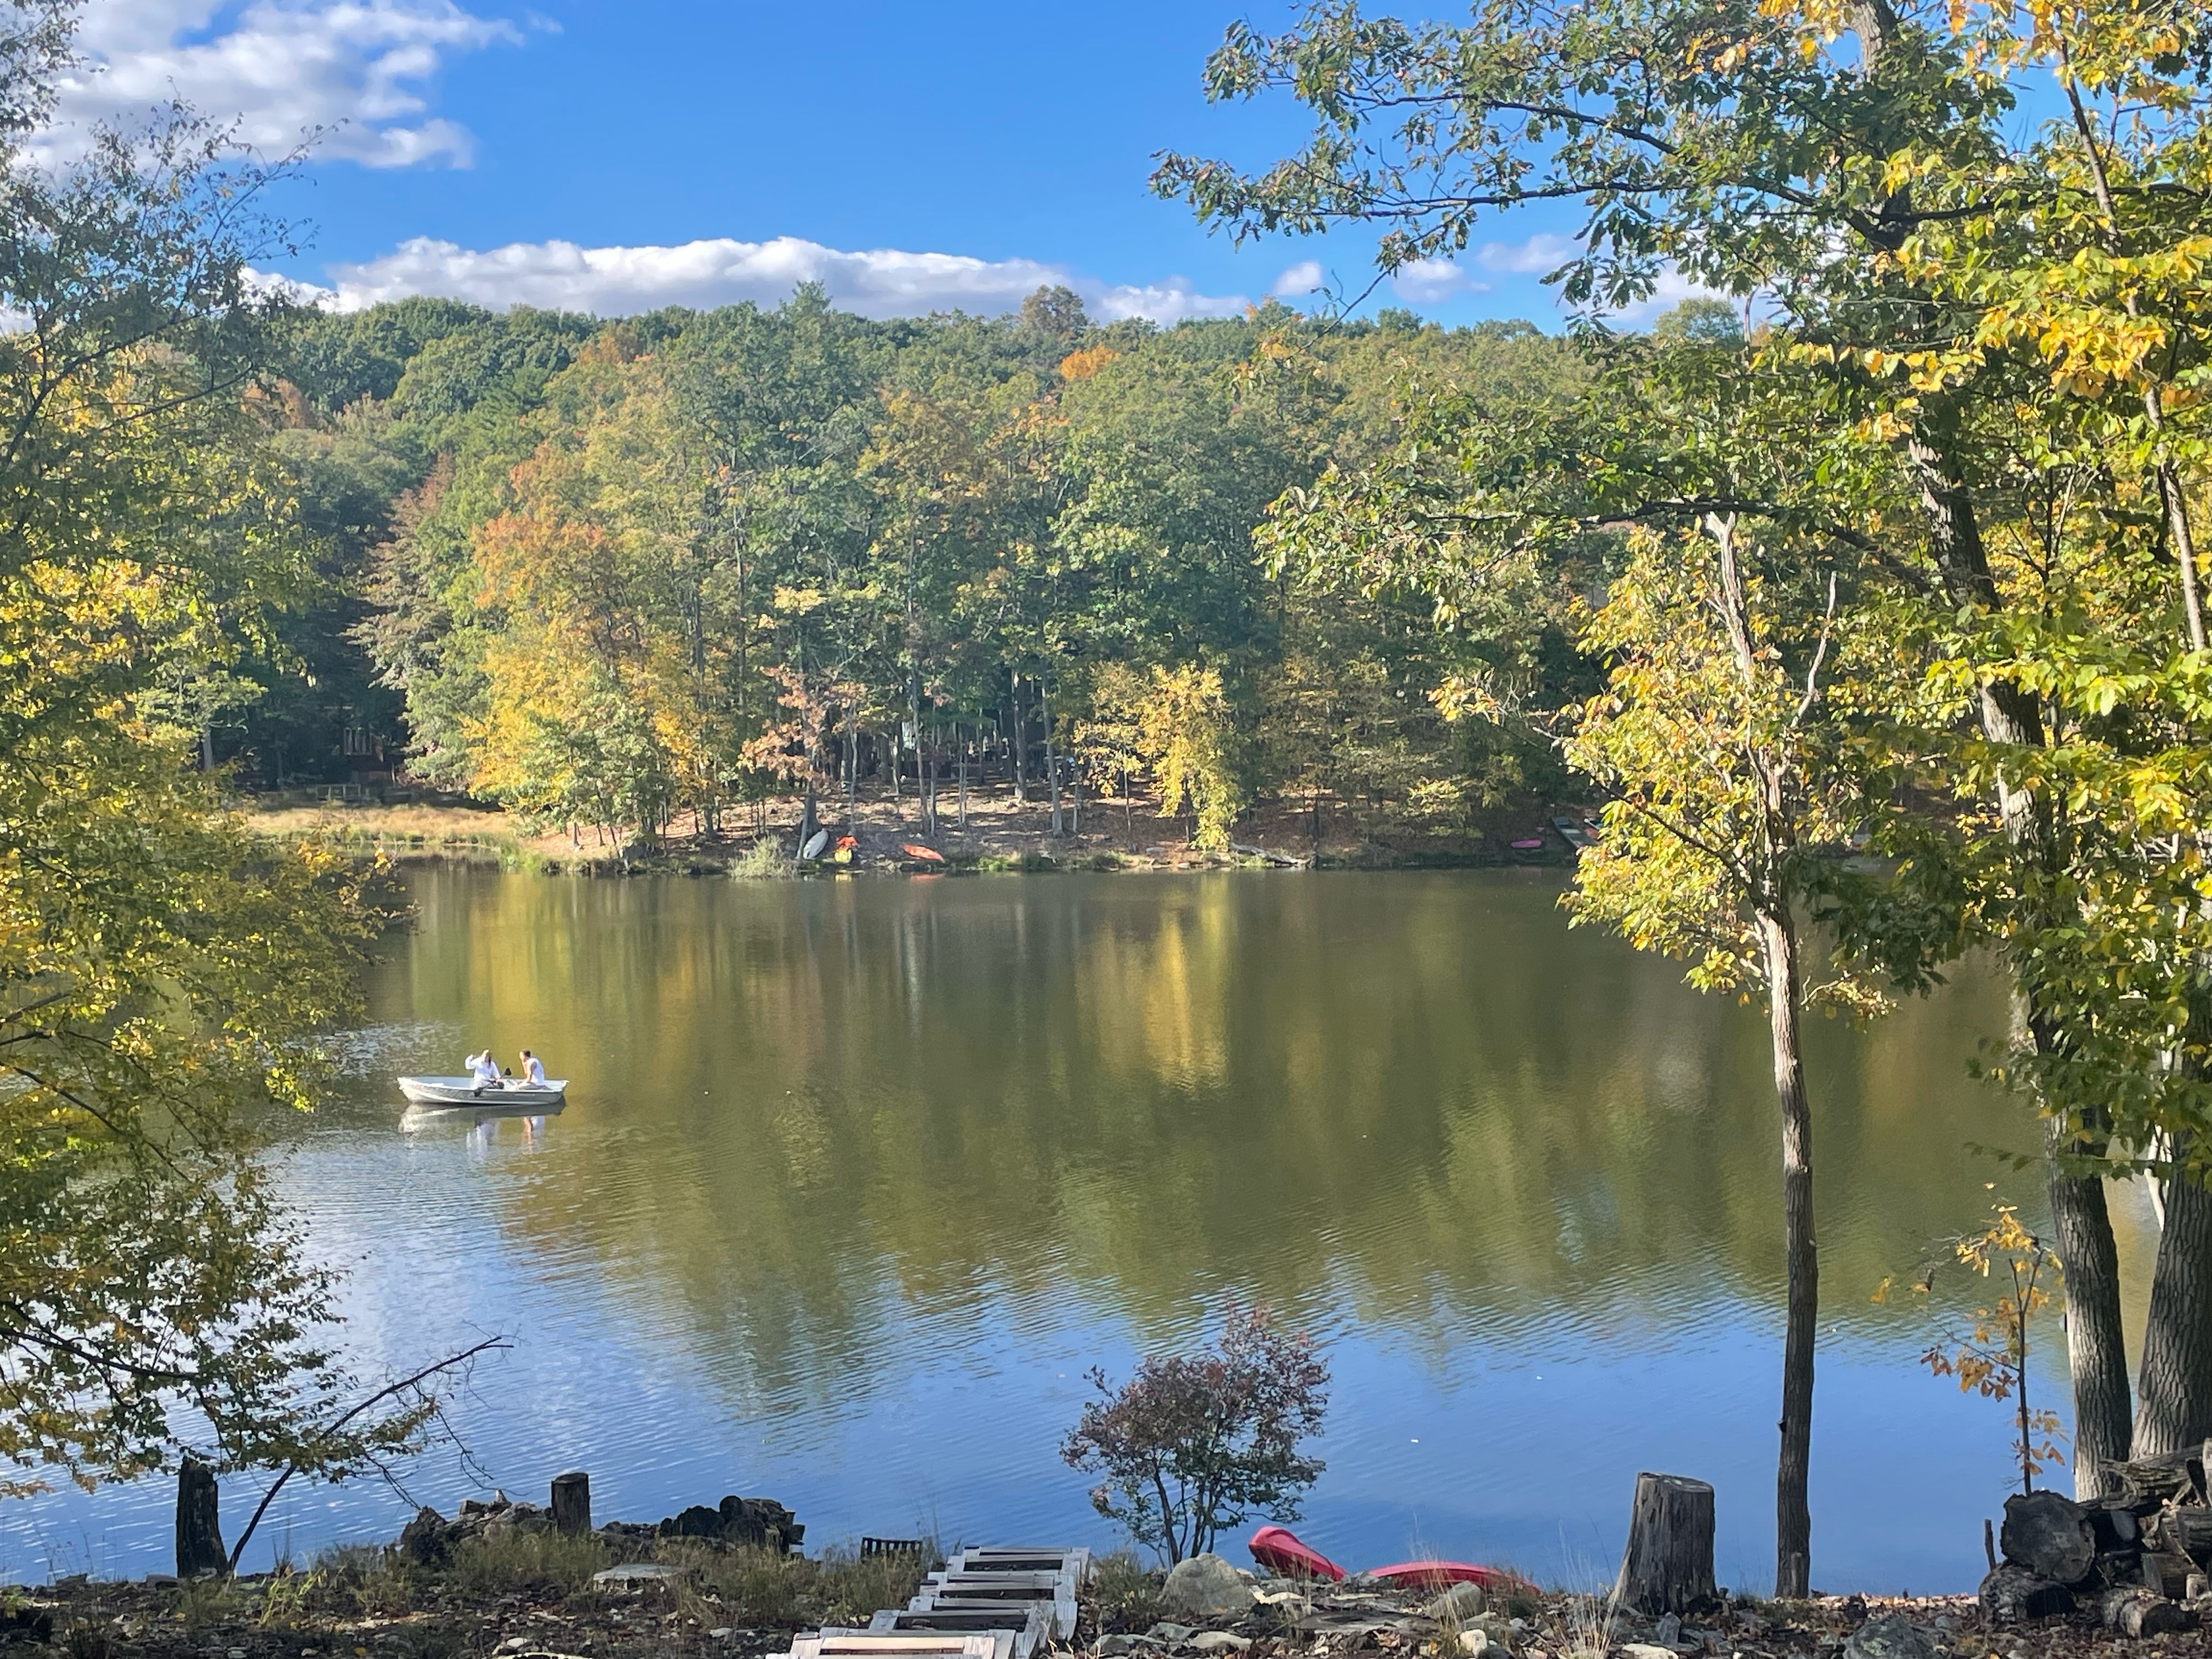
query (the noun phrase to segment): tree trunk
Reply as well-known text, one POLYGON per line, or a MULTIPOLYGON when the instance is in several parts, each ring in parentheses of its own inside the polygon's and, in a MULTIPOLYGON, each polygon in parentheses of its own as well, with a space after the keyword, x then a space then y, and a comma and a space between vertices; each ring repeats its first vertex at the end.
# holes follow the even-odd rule
MULTIPOLYGON (((2131 1456, 2141 1458, 2200 1445, 2212 1434, 2212 1192, 2196 1176, 2179 1173, 2166 1182, 2165 1224, 2160 1236, 2141 1360, 2131 1456)), ((2186 1136, 2176 1136, 2173 1148, 2177 1159, 2190 1150, 2186 1136)))
POLYGON ((2074 1488, 2075 1498, 2085 1502, 2105 1495, 2113 1486, 2106 1466, 2127 1458, 2132 1436, 2132 1407, 2119 1311, 2118 1255, 2103 1181, 2095 1176, 2069 1173, 2061 1167, 2060 1124, 2046 1118, 2047 1182, 2049 1203, 2066 1286, 2065 1328, 2075 1404, 2074 1488))
POLYGON ((955 739, 957 746, 957 769, 959 828, 964 832, 969 826, 968 782, 968 744, 960 738, 959 726, 955 726, 955 739))
POLYGON ((1050 806, 1049 833, 1056 838, 1063 834, 1062 801, 1055 749, 1048 689, 1043 690, 1044 744, 1050 806))
POLYGON ((1797 948, 1792 921, 1786 913, 1769 913, 1759 918, 1765 962, 1775 1085, 1783 1121, 1784 1208, 1787 1273, 1785 1345, 1777 1493, 1777 1597, 1800 1600, 1809 1593, 1810 1528, 1808 1482, 1818 1300, 1817 1248, 1814 1219, 1810 1116, 1799 1045, 1797 948))
POLYGON ((1715 1490, 1708 1483, 1678 1476, 1644 1473, 1638 1474, 1626 1548, 1613 1593, 1613 1606, 1632 1607, 1648 1615, 1690 1613, 1693 1608, 1717 1599, 1714 1572, 1715 1490))
POLYGON ((1014 801, 1018 808, 1025 805, 1026 728, 1018 676, 1010 674, 1012 721, 1013 725, 1012 768, 1014 801))
POLYGON ((220 1535, 218 1484, 210 1467, 188 1455, 179 1467, 175 1520, 176 1574, 186 1581, 205 1572, 226 1572, 228 1557, 220 1535))
MULTIPOLYGON (((2061 1170, 2056 1158, 2069 1150, 2054 1127, 2045 1141, 2051 1160, 2047 1177, 2066 1291, 2069 1363, 2075 1410, 2075 1485, 2078 1497, 2101 1490, 2103 1464, 2130 1443, 2130 1405, 2120 1314, 2117 1249, 2101 1182, 2061 1170)), ((1972 497, 1947 459, 1955 415, 1938 405, 1905 444, 1905 460, 1917 484, 1945 589, 1956 605, 1996 608, 2001 599, 1990 570, 1972 497)), ((1978 701, 1978 720, 1986 737, 2003 745, 2036 745, 2043 734, 2040 707, 2031 694, 1994 684, 1984 687, 1978 701)), ((2031 861, 2048 857, 2049 837, 2034 799, 2000 785, 1996 799, 2014 860, 2031 861)), ((2016 1037, 2045 1048, 2052 1036, 2047 1024, 2022 993, 2014 1012, 2016 1037)))

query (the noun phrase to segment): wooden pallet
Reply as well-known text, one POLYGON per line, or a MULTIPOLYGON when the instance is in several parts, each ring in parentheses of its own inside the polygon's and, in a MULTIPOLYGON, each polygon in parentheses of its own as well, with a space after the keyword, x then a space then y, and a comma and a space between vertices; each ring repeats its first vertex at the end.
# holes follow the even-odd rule
POLYGON ((1078 1587, 1090 1580, 1093 1565, 1091 1554, 1088 1548, 990 1547, 963 1548, 947 1562, 947 1571, 962 1572, 1042 1571, 1072 1575, 1078 1587))
POLYGON ((1015 1632, 1005 1630, 960 1632, 916 1632, 890 1634, 825 1630, 816 1634, 794 1638, 788 1659, 1015 1659, 1015 1632))
POLYGON ((984 1607, 941 1607, 921 1610, 880 1610, 874 1615, 869 1628, 874 1633, 899 1633, 919 1631, 945 1632, 1006 1630, 1014 1632, 1016 1659, 1024 1659, 1050 1640, 1054 1625, 1048 1603, 1028 1602, 1011 1606, 984 1607))

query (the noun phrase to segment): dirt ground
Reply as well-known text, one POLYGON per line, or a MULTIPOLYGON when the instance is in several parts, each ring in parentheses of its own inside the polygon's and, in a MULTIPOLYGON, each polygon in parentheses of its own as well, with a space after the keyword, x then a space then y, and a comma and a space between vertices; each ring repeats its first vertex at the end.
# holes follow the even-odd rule
MULTIPOLYGON (((0 1620, 0 1651, 24 1659, 586 1659, 783 1653, 794 1632, 842 1621, 866 1624, 854 1601, 906 1592, 890 1583, 784 1585, 747 1583, 785 1570, 702 1562, 682 1581, 628 1590, 593 1589, 580 1565, 510 1559, 437 1577, 395 1571, 388 1555, 356 1550, 305 1571, 235 1581, 91 1583, 78 1579, 8 1593, 0 1620)), ((2139 1640, 2113 1637, 2087 1615, 1990 1629, 1972 1598, 1825 1597, 1796 1604, 1736 1600, 1675 1632, 1628 1613, 1607 1620, 1596 1599, 1549 1593, 1496 1607, 1466 1625, 1421 1616, 1419 1597, 1261 1583, 1276 1595, 1239 1622, 1208 1621, 1210 1631, 1158 1621, 1156 1576, 1127 1569, 1085 1601, 1078 1638, 1054 1650, 1116 1654, 1280 1659, 1370 1654, 1378 1659, 1464 1659, 1475 1650, 1500 1659, 2007 1659, 2212 1654, 2212 1633, 2198 1627, 2139 1640), (1925 1648, 1879 1654, 1850 1639, 1868 1620, 1900 1610, 1925 1648)))

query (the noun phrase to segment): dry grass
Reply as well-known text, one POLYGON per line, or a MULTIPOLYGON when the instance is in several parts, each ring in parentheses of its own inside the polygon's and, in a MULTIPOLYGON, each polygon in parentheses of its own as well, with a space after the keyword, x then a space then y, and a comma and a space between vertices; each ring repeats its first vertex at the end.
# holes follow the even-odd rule
POLYGON ((746 1547, 723 1552, 678 1540, 662 1542, 653 1553, 658 1560, 690 1569, 681 1592, 689 1610, 704 1622, 768 1627, 865 1625, 878 1609, 903 1607, 917 1591, 925 1573, 937 1559, 933 1547, 921 1554, 863 1557, 849 1547, 834 1547, 815 1559, 746 1547))
POLYGON ((439 1576, 461 1595, 472 1597, 518 1594, 576 1594, 588 1588, 593 1574, 616 1564, 609 1550, 597 1537, 511 1530, 467 1540, 458 1547, 439 1576))
POLYGON ((1158 1617, 1158 1598, 1165 1579, 1162 1573, 1148 1569, 1133 1552, 1119 1551, 1097 1559, 1088 1595, 1097 1604, 1102 1626, 1148 1624, 1158 1617))

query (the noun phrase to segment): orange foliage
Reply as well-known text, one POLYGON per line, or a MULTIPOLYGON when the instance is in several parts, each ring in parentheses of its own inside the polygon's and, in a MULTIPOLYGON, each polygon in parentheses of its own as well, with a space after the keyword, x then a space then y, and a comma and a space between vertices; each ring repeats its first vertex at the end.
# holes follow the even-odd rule
POLYGON ((1059 373, 1065 380, 1073 381, 1089 379, 1099 373, 1106 365, 1117 358, 1121 354, 1103 345, 1074 351, 1059 364, 1059 373))

